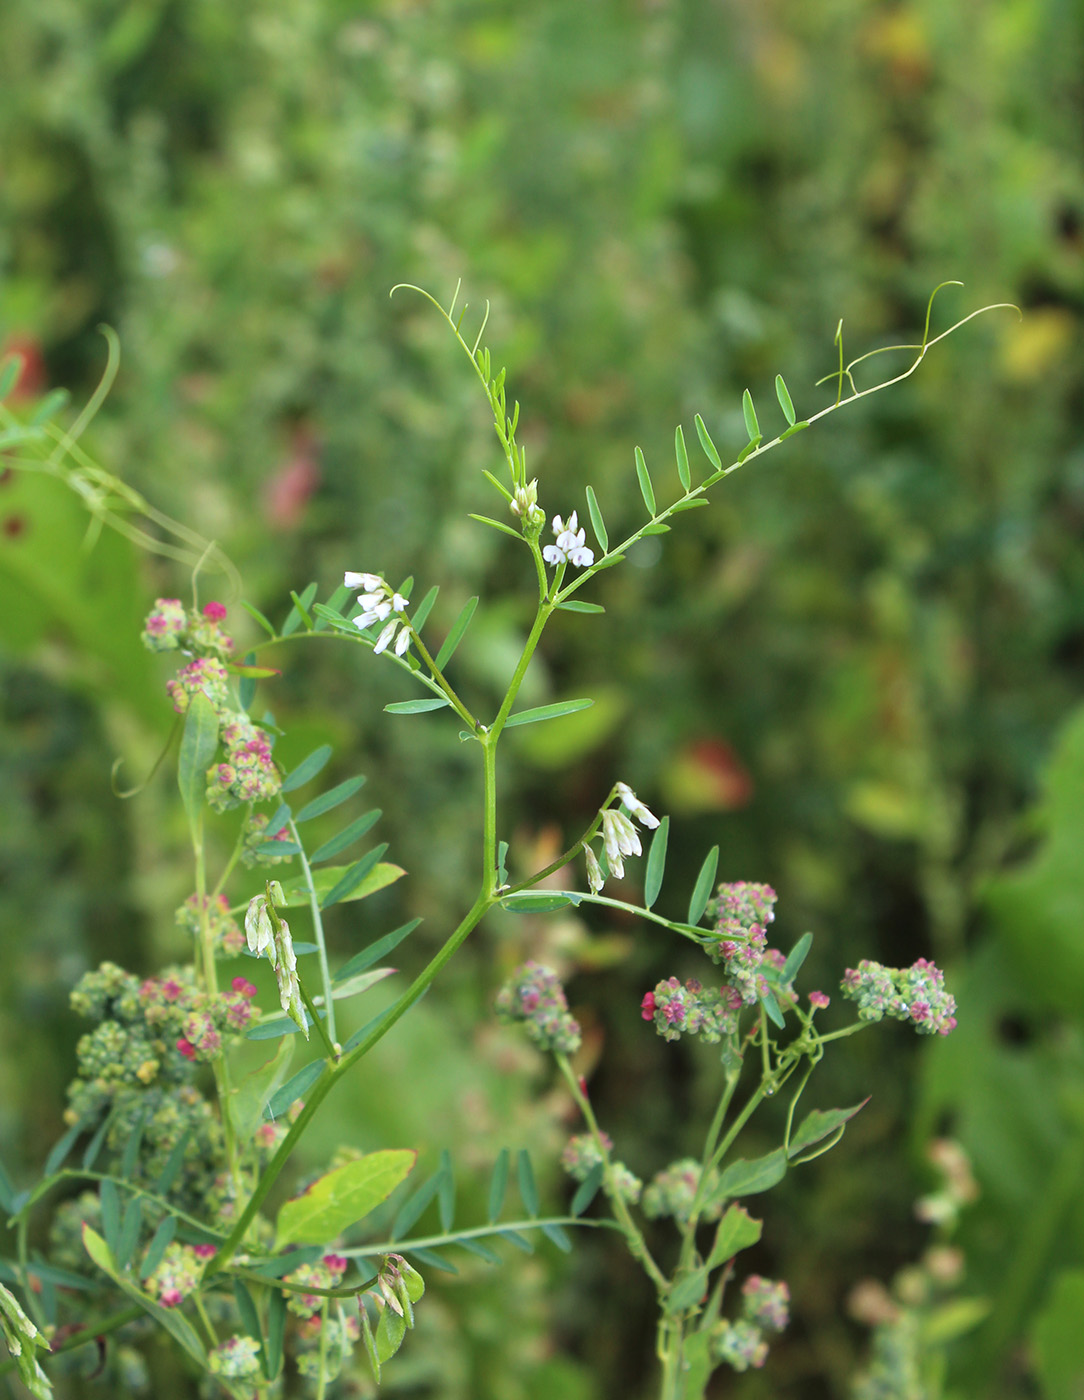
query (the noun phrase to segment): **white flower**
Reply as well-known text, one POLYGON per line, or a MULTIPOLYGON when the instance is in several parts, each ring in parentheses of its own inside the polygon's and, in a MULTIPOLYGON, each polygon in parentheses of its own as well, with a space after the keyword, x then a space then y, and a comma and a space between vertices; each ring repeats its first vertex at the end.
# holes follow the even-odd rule
POLYGON ((555 565, 571 562, 575 567, 588 567, 595 561, 593 551, 585 545, 585 529, 579 528, 577 512, 573 511, 566 524, 559 515, 553 518, 552 526, 556 539, 556 544, 547 546, 543 550, 543 557, 546 562, 555 565))
POLYGON ((259 956, 270 949, 269 955, 274 963, 274 946, 272 925, 267 910, 267 900, 265 895, 257 895, 250 900, 245 919, 245 930, 249 951, 259 956))
POLYGON ((408 627, 404 626, 395 644, 394 651, 397 656, 402 657, 409 647, 411 639, 411 635, 408 627))
POLYGON ((608 808, 601 813, 603 836, 607 858, 611 871, 616 878, 622 878, 624 873, 623 864, 623 856, 640 855, 642 850, 637 832, 629 818, 615 809, 608 808))
POLYGON ((655 829, 660 825, 660 821, 654 815, 626 784, 618 782, 615 787, 622 804, 632 816, 648 829, 655 829))
POLYGON ((374 654, 380 654, 389 646, 399 626, 398 619, 393 619, 382 630, 373 648, 374 654))
POLYGON ((344 586, 351 589, 362 589, 371 590, 384 588, 383 581, 378 575, 370 573, 346 572, 344 576, 344 586))
POLYGON ((383 589, 378 589, 361 594, 357 600, 358 604, 364 609, 370 609, 380 604, 385 597, 385 593, 383 589))
POLYGON ((403 613, 407 610, 408 603, 406 599, 401 595, 396 592, 393 596, 391 606, 393 611, 399 613, 403 613))
POLYGON ((383 622, 390 614, 392 610, 391 602, 386 600, 366 609, 352 620, 355 626, 364 631, 375 622, 383 622))
POLYGON ((584 852, 589 886, 593 893, 600 892, 605 883, 603 874, 599 863, 590 845, 584 847, 584 852))

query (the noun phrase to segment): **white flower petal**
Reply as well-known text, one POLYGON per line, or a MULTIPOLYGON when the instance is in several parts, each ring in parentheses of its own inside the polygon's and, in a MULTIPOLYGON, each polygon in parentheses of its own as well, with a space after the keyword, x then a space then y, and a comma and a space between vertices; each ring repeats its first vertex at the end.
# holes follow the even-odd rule
POLYGON ((411 635, 409 629, 404 626, 395 644, 394 650, 396 655, 401 657, 408 650, 411 639, 411 635))
POLYGON ((555 566, 567 562, 567 555, 556 545, 547 545, 542 551, 545 562, 555 566))
POLYGON ((382 587, 382 581, 379 576, 371 573, 347 572, 344 575, 344 586, 351 589, 365 589, 369 590, 382 587))
POLYGON ((392 610, 399 613, 405 612, 408 606, 408 601, 402 595, 395 593, 392 599, 392 610))
POLYGON ((594 563, 594 555, 592 550, 584 546, 580 546, 570 551, 568 556, 571 563, 576 567, 581 568, 588 567, 594 563))
POLYGON ((398 620, 394 619, 385 626, 373 648, 374 654, 379 654, 383 652, 391 642, 399 626, 398 620))

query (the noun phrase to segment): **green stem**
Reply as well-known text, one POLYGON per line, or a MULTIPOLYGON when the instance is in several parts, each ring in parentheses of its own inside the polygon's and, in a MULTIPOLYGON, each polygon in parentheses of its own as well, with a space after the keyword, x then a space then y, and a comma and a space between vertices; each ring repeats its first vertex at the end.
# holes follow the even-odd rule
POLYGON ((340 1051, 336 1044, 332 1039, 322 1017, 318 1013, 318 1009, 302 980, 298 977, 298 989, 303 1003, 326 1049, 329 1062, 333 1065, 338 1060, 340 1051))
POLYGON ((294 841, 298 848, 303 875, 308 892, 315 941, 317 945, 319 963, 326 1016, 326 1029, 332 1056, 336 1053, 334 1047, 337 1042, 335 1016, 330 974, 320 907, 311 869, 295 821, 291 818, 289 828, 294 841))
POLYGON ((554 606, 552 601, 543 600, 539 605, 533 625, 520 657, 504 700, 493 723, 488 732, 487 741, 495 741, 505 725, 543 631, 554 606))

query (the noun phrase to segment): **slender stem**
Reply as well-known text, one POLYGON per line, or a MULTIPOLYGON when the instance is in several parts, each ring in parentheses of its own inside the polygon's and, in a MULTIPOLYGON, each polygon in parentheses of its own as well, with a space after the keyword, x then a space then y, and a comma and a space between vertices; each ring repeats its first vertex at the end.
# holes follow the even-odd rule
POLYGON ((435 662, 415 628, 408 622, 409 631, 417 651, 430 671, 433 682, 443 691, 458 714, 468 725, 473 733, 478 733, 479 723, 459 697, 435 662))
POLYGON ((583 835, 564 853, 540 871, 536 872, 526 879, 508 887, 503 893, 507 895, 534 887, 550 875, 570 864, 596 834, 601 822, 601 816, 598 816, 583 835))
POLYGON ((196 1310, 212 1348, 218 1346, 218 1337, 207 1313, 200 1292, 196 1291, 193 1295, 196 1310))
POLYGON ((543 600, 539 605, 533 625, 518 662, 504 700, 492 725, 489 730, 489 734, 494 740, 504 727, 540 638, 554 606, 552 602, 543 600))
POLYGON ((483 741, 483 756, 484 764, 483 781, 484 785, 483 800, 482 886, 483 892, 495 892, 499 883, 496 829, 496 748, 498 736, 490 732, 483 741))
MULTIPOLYGON (((201 808, 193 833, 197 901, 200 923, 200 957, 197 971, 202 979, 204 990, 212 1002, 217 998, 218 990, 214 945, 210 922, 209 898, 207 894, 206 866, 204 840, 204 809, 201 808)), ((231 1080, 228 1060, 225 1055, 218 1055, 212 1063, 218 1097, 229 1173, 235 1188, 239 1194, 241 1187, 238 1148, 229 1106, 232 1098, 231 1080)))
POLYGON ((334 1046, 337 1042, 335 1016, 325 938, 319 902, 310 866, 295 821, 291 818, 288 826, 298 849, 303 875, 308 892, 314 935, 317 946, 326 1017, 327 1036, 332 1047, 331 1054, 335 1055, 334 1046))
POLYGON ((328 1329, 329 1300, 325 1300, 321 1312, 321 1328, 319 1346, 319 1356, 318 1383, 316 1395, 316 1400, 324 1400, 326 1392, 327 1341, 328 1329))
POLYGON ((654 1260, 642 1235, 632 1218, 617 1185, 610 1154, 589 1100, 573 1070, 566 1055, 558 1053, 556 1057, 557 1063, 586 1122, 603 1161, 607 1193, 612 1209, 626 1240, 630 1253, 640 1262, 661 1295, 668 1290, 670 1284, 654 1260))
POLYGON ((318 1013, 318 1009, 303 982, 299 976, 298 981, 298 989, 303 1003, 325 1047, 329 1061, 333 1064, 338 1061, 340 1050, 332 1039, 322 1017, 318 1013))

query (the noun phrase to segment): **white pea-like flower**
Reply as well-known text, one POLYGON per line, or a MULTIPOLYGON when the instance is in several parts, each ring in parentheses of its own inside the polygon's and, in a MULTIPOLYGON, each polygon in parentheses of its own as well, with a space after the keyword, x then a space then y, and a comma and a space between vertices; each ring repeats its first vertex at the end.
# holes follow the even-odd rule
POLYGON ((584 851, 588 883, 592 893, 600 893, 605 883, 601 867, 592 847, 588 845, 584 847, 584 851))
POLYGON ((411 635, 408 627, 404 625, 395 643, 394 651, 397 656, 401 657, 405 654, 409 647, 411 639, 411 635))
POLYGON ((577 512, 574 511, 566 523, 559 515, 553 518, 552 526, 557 542, 542 549, 545 562, 555 565, 571 562, 575 567, 588 567, 595 561, 593 551, 585 545, 585 530, 579 527, 577 512))
POLYGON ((383 590, 383 580, 377 575, 370 573, 348 572, 344 573, 344 586, 350 589, 383 590))
POLYGON ((659 820, 625 783, 619 781, 615 786, 621 802, 628 812, 645 827, 649 829, 656 829, 660 824, 659 820))
POLYGON ((398 619, 393 619, 382 630, 373 648, 374 654, 380 654, 390 645, 399 625, 398 619))
POLYGON ((622 878, 624 873, 623 860, 625 856, 642 854, 642 849, 638 835, 632 822, 625 814, 615 809, 607 808, 601 815, 603 836, 608 863, 613 874, 618 878, 622 878))

